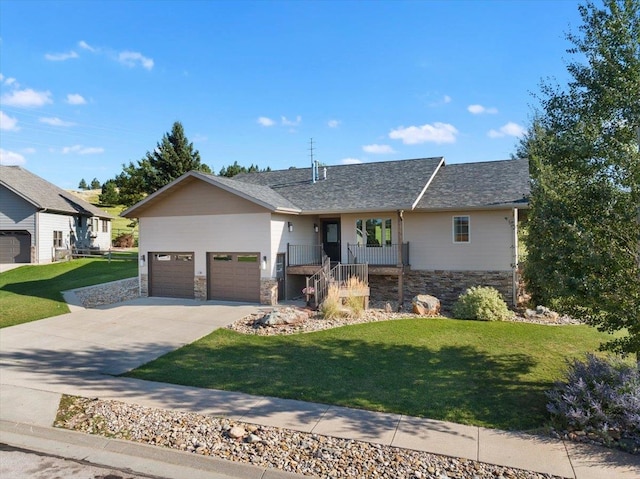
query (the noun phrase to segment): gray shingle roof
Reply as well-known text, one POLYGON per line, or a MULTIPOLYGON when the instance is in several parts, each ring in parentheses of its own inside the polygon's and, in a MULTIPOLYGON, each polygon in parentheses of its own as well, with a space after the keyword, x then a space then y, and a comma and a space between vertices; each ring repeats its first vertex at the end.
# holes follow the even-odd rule
POLYGON ((271 210, 290 210, 298 212, 301 211, 297 206, 272 189, 267 186, 237 181, 233 179, 202 173, 197 173, 202 176, 208 178, 209 182, 218 184, 228 191, 236 194, 252 201, 257 202, 271 210))
POLYGON ((113 218, 110 214, 71 194, 36 175, 18 166, 0 166, 0 184, 27 200, 39 209, 45 209, 57 212, 87 216, 94 216, 104 218, 113 218))
POLYGON ((327 166, 327 178, 323 179, 323 167, 320 168, 320 180, 315 183, 311 182, 311 168, 294 169, 237 175, 229 181, 268 187, 304 212, 346 212, 350 211, 410 209, 443 159, 439 157, 394 161, 332 166, 327 166))
POLYGON ((415 209, 452 209, 490 207, 513 205, 527 205, 530 192, 528 160, 524 159, 443 165, 415 209))

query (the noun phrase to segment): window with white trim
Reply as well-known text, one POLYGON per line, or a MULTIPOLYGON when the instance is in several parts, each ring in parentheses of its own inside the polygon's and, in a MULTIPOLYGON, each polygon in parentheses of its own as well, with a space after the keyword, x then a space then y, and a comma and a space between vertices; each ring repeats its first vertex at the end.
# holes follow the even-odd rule
POLYGON ((453 216, 453 243, 470 243, 470 216, 453 216))
POLYGON ((63 245, 63 232, 61 231, 53 231, 53 246, 57 248, 61 248, 63 245))
POLYGON ((392 244, 392 223, 390 218, 383 219, 376 218, 372 219, 358 219, 356 222, 356 244, 363 246, 384 246, 392 244))

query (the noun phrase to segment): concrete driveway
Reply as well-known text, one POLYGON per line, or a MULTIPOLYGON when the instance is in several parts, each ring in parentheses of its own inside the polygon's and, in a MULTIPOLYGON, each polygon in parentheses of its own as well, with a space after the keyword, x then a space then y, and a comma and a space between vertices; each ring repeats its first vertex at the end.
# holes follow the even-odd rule
POLYGON ((259 309, 257 305, 248 305, 163 298, 141 298, 130 301, 94 309, 88 309, 7 328, 0 330, 0 383, 56 391, 71 379, 121 374, 182 346, 190 343, 259 309))

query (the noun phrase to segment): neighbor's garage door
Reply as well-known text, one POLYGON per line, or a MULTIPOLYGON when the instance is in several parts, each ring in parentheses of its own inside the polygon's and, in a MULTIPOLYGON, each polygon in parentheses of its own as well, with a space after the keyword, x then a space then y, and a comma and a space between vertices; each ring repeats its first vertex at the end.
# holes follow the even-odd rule
POLYGON ((150 296, 170 297, 183 298, 194 298, 194 270, 193 253, 162 252, 164 253, 150 252, 149 293, 150 296))
POLYGON ((31 263, 31 236, 29 232, 25 231, 0 231, 0 264, 27 263, 31 263))
POLYGON ((208 298, 214 300, 221 300, 255 302, 260 302, 260 265, 258 253, 208 253, 208 298))

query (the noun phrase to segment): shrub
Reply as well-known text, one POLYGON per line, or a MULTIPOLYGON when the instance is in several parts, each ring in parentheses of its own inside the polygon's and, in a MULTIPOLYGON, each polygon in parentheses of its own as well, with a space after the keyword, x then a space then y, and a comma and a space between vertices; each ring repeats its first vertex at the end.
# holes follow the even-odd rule
POLYGON ((364 282, 355 276, 350 276, 346 283, 346 288, 350 294, 345 299, 344 304, 356 318, 362 315, 364 311, 364 297, 352 295, 361 291, 367 287, 364 282))
POLYGON ((339 294, 339 289, 337 285, 331 284, 328 289, 327 295, 326 297, 320 306, 321 313, 325 319, 333 319, 341 317, 344 315, 344 311, 342 307, 342 303, 339 294))
POLYGON ((453 307, 453 313, 455 317, 462 319, 474 319, 487 321, 506 320, 510 318, 512 314, 499 292, 495 288, 489 287, 471 287, 464 293, 460 295, 453 307))
POLYGON ((637 364, 631 365, 614 358, 603 359, 590 354, 586 361, 574 360, 569 363, 565 380, 555 384, 555 388, 547 392, 548 400, 547 409, 551 415, 552 424, 559 430, 573 429, 583 431, 591 435, 596 434, 605 444, 614 445, 633 453, 640 452, 640 371, 637 364))
POLYGON ((134 246, 135 240, 133 234, 127 233, 121 233, 114 238, 113 243, 113 247, 118 247, 129 248, 134 246))

